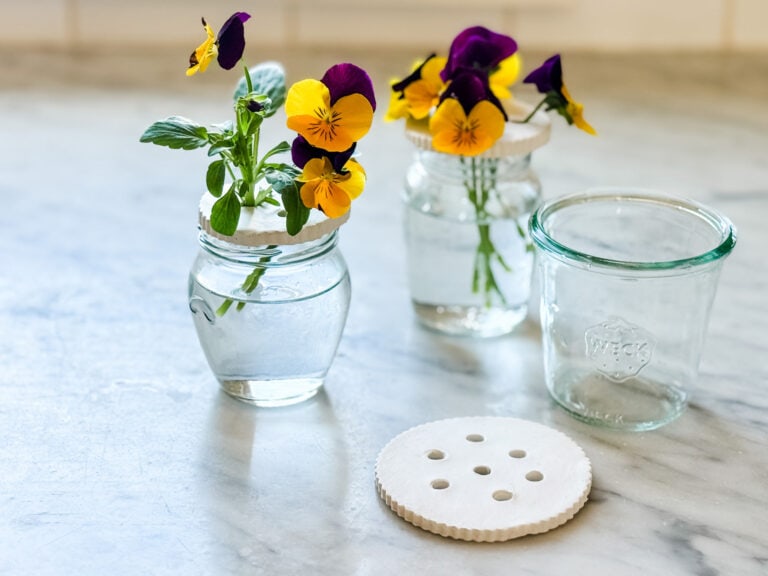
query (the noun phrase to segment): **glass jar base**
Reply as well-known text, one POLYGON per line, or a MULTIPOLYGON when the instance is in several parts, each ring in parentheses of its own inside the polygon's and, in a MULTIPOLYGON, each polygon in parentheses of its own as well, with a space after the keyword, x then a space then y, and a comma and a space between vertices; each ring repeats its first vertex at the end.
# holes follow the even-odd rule
POLYGON ((496 337, 511 333, 516 327, 522 323, 527 314, 527 306, 510 307, 494 307, 445 305, 431 304, 415 301, 411 302, 419 322, 426 327, 435 331, 451 335, 479 337, 496 337))
POLYGON ((222 390, 231 396, 241 401, 260 407, 277 407, 293 405, 307 400, 315 396, 323 384, 323 378, 296 378, 292 379, 257 380, 239 379, 228 380, 224 379, 219 380, 222 390))
POLYGON ((672 421, 682 414, 687 404, 687 395, 681 388, 643 378, 634 377, 622 382, 616 382, 599 373, 588 373, 577 376, 558 378, 560 382, 549 392, 559 405, 576 418, 590 424, 626 431, 644 431, 656 429, 672 421))

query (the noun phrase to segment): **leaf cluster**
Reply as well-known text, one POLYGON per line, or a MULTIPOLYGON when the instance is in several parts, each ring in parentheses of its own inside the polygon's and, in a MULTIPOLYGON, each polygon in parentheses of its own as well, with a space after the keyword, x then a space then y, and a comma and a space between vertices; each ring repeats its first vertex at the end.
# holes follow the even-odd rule
POLYGON ((236 87, 233 95, 234 103, 235 121, 207 127, 180 116, 172 116, 154 123, 145 130, 139 141, 177 149, 190 150, 208 147, 208 157, 214 158, 206 169, 206 188, 216 199, 211 214, 211 227, 227 237, 236 231, 242 207, 257 207, 264 203, 279 205, 272 193, 280 195, 286 215, 286 228, 289 234, 296 235, 309 218, 309 209, 302 204, 296 179, 301 172, 291 164, 273 161, 274 156, 290 151, 290 144, 282 141, 259 156, 259 141, 261 125, 265 119, 274 115, 284 104, 286 96, 285 74, 280 64, 267 62, 245 70, 245 74, 236 87))

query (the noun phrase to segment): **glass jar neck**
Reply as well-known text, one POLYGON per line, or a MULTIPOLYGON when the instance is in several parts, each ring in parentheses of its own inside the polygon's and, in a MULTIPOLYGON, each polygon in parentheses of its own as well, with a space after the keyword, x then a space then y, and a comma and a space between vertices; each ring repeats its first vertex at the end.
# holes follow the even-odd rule
POLYGON ((250 265, 260 265, 266 267, 277 267, 297 264, 320 257, 334 249, 337 243, 337 229, 315 240, 294 244, 249 246, 232 243, 213 236, 200 229, 199 238, 199 243, 202 249, 213 255, 231 262, 250 265))
POLYGON ((513 179, 530 168, 531 154, 518 155, 490 158, 480 156, 470 157, 447 154, 433 151, 419 150, 417 156, 419 161, 429 173, 435 176, 442 176, 448 179, 458 179, 465 180, 482 177, 486 178, 490 176, 498 180, 513 179))

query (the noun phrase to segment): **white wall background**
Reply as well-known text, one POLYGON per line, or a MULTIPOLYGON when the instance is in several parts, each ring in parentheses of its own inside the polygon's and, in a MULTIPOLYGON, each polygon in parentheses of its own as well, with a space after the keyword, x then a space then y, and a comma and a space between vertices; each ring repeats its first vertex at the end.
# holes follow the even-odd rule
POLYGON ((731 51, 768 50, 768 0, 270 0, 0 0, 3 27, 0 46, 35 46, 67 50, 193 44, 200 40, 199 18, 204 15, 215 29, 234 11, 245 10, 255 17, 249 24, 248 43, 265 45, 409 47, 443 50, 443 44, 465 25, 481 24, 513 35, 524 49, 621 51, 682 50, 731 51))

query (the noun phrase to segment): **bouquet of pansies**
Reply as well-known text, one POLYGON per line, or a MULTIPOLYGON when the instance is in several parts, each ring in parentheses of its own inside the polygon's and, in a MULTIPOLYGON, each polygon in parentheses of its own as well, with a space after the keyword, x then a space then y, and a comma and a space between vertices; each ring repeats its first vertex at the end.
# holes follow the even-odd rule
MULTIPOLYGON (((141 141, 184 150, 208 147, 208 157, 214 158, 207 167, 206 182, 208 192, 217 198, 211 210, 211 226, 218 233, 229 237, 236 232, 242 207, 256 207, 264 204, 283 205, 287 232, 296 235, 307 221, 311 209, 318 209, 330 218, 342 216, 349 210, 351 201, 362 193, 366 178, 364 169, 353 157, 356 144, 370 129, 376 105, 372 83, 367 73, 353 64, 345 63, 332 66, 320 80, 306 79, 293 84, 287 91, 284 70, 276 63, 264 63, 250 69, 245 65, 244 75, 234 91, 234 121, 206 127, 177 115, 151 124, 141 137, 141 141), (287 126, 298 133, 292 144, 282 141, 261 154, 259 137, 262 122, 276 113, 284 104, 287 117, 287 126), (276 156, 291 152, 292 163, 277 161, 276 156)), ((224 69, 233 69, 242 59, 245 46, 244 25, 251 16, 244 12, 236 12, 224 24, 216 36, 204 18, 202 22, 207 38, 190 56, 187 76, 203 72, 214 59, 224 69)))
MULTIPOLYGON (((505 304, 504 296, 494 275, 492 264, 496 263, 504 270, 510 269, 493 244, 487 220, 486 204, 495 193, 498 158, 488 152, 501 137, 516 123, 527 123, 539 109, 554 110, 568 122, 591 134, 596 133, 583 117, 583 107, 571 97, 563 82, 560 55, 553 56, 525 77, 524 82, 534 84, 543 97, 525 118, 511 121, 504 103, 512 100, 511 86, 517 79, 522 65, 514 38, 477 26, 463 30, 454 38, 446 58, 433 54, 415 64, 410 75, 391 83, 392 94, 385 120, 390 121, 405 118, 409 129, 429 133, 434 151, 460 157, 468 198, 475 209, 479 236, 472 285, 473 292, 483 294, 486 307, 491 307, 494 297, 505 304)), ((524 229, 517 227, 521 236, 525 235, 524 229)))

